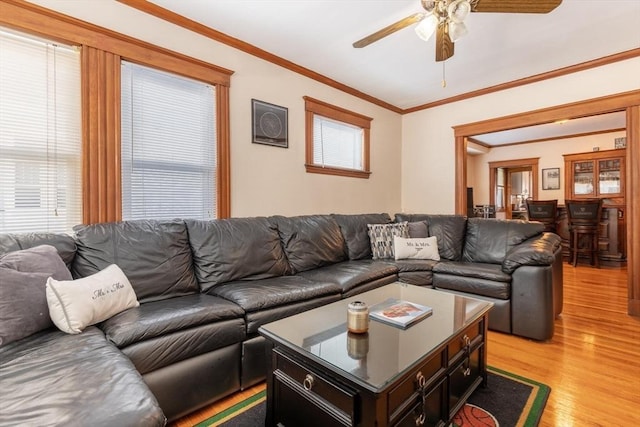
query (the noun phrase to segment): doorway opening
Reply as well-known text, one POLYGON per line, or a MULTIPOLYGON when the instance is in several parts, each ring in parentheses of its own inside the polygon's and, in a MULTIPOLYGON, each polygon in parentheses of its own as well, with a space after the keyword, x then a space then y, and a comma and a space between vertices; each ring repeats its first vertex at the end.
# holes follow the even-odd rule
POLYGON ((509 219, 524 219, 526 216, 526 208, 525 201, 529 198, 537 199, 538 195, 538 162, 539 158, 531 158, 527 159, 517 159, 505 161, 489 162, 489 186, 490 204, 496 206, 496 218, 509 219))

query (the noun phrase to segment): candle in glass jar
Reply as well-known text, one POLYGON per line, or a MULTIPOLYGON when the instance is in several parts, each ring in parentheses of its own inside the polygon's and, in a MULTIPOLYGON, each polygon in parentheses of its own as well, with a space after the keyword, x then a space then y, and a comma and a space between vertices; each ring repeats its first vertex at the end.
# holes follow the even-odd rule
POLYGON ((347 328, 349 332, 356 333, 364 333, 368 331, 369 321, 369 310, 367 304, 360 301, 356 301, 349 304, 348 305, 347 328))

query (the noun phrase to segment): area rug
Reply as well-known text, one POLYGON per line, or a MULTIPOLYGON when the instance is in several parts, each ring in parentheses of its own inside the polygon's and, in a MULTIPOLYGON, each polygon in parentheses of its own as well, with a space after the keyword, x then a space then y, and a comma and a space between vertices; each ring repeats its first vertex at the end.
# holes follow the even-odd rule
MULTIPOLYGON (((465 406, 457 413, 453 420, 453 427, 534 427, 538 425, 551 389, 548 386, 532 380, 492 367, 488 367, 488 387, 479 387, 472 395, 465 406)), ((264 421, 266 409, 266 391, 262 391, 254 395, 218 414, 195 425, 195 427, 254 427, 264 425, 264 421)))

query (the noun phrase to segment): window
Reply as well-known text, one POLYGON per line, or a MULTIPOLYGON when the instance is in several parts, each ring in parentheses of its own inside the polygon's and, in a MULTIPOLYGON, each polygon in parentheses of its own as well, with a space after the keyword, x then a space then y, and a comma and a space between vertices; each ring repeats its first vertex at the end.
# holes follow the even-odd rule
POLYGON ((369 158, 369 139, 371 118, 304 96, 305 101, 306 119, 306 172, 365 178, 370 176, 369 158))
POLYGON ((211 219, 216 217, 216 137, 215 86, 128 62, 123 62, 122 75, 122 151, 122 216, 124 220, 149 218, 158 219, 186 218, 211 219))
POLYGON ((16 33, 0 31, 0 232, 70 232, 72 227, 82 221, 81 180, 81 98, 80 55, 78 50, 16 33))

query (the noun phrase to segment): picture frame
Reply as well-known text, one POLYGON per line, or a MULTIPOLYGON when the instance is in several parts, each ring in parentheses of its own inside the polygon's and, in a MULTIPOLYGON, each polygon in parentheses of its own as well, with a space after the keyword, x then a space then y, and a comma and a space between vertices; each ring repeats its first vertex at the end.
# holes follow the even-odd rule
POLYGON ((284 148, 288 148, 288 108, 257 100, 252 98, 252 143, 268 145, 284 148))
POLYGON ((614 139, 614 148, 617 149, 622 149, 626 148, 626 137, 620 137, 614 139))
POLYGON ((542 170, 542 190, 560 190, 560 168, 547 168, 542 170))

